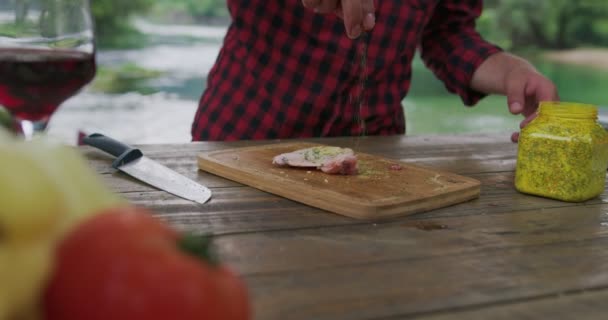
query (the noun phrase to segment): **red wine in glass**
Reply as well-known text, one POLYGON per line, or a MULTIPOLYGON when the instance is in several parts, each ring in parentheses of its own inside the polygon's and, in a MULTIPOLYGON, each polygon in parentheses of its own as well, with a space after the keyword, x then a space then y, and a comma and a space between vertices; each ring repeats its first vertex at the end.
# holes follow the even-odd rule
POLYGON ((12 113, 14 117, 22 120, 46 122, 59 106, 66 100, 75 94, 94 78, 96 70, 95 54, 74 50, 14 48, 0 48, 0 104, 12 113))

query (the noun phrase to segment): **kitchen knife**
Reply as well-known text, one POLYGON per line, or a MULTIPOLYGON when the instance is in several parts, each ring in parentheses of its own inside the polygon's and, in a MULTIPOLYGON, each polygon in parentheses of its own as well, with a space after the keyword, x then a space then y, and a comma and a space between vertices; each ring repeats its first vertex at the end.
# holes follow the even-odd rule
POLYGON ((87 145, 97 148, 116 157, 115 161, 112 163, 112 167, 128 174, 152 186, 180 197, 188 200, 203 204, 209 200, 211 196, 211 191, 207 188, 168 168, 144 156, 142 152, 138 149, 98 133, 93 133, 83 138, 82 142, 87 145))

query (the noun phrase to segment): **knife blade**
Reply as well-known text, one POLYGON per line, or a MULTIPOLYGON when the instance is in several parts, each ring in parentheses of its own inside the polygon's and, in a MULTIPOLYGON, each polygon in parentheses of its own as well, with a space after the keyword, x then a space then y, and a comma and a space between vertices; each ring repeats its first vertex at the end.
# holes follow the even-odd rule
POLYGON ((125 173, 156 188, 167 192, 182 198, 202 204, 206 203, 211 197, 211 191, 206 187, 174 171, 143 155, 140 149, 138 149, 99 133, 93 133, 83 138, 82 142, 87 145, 97 148, 116 157, 112 164, 112 167, 125 173))

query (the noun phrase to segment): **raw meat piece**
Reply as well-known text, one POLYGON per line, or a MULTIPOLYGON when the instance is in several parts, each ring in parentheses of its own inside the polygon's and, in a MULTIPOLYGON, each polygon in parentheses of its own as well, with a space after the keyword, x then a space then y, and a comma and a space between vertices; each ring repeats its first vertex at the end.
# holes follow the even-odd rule
POLYGON ((278 155, 274 157, 273 164, 282 166, 305 167, 314 167, 326 173, 333 174, 353 175, 357 173, 358 169, 357 164, 357 159, 352 149, 328 146, 317 146, 278 155))

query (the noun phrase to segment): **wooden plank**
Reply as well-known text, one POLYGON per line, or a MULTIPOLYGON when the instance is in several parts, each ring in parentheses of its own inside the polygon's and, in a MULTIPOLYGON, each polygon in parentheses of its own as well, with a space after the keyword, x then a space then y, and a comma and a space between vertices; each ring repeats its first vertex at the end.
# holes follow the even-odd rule
MULTIPOLYGON (((246 232, 259 232, 267 230, 307 228, 354 224, 361 222, 314 208, 248 187, 223 187, 212 189, 213 195, 208 203, 201 206, 163 192, 132 192, 120 194, 125 198, 135 204, 149 207, 169 222, 179 226, 187 226, 188 230, 204 233, 220 234, 246 232)), ((412 219, 433 219, 457 216, 482 215, 496 213, 507 214, 514 211, 561 207, 576 209, 581 205, 520 194, 514 188, 512 182, 512 172, 502 173, 473 175, 473 177, 481 181, 482 185, 480 198, 464 203, 412 216, 412 219)), ((602 197, 585 202, 589 204, 598 204, 606 201, 602 197)), ((406 221, 410 219, 398 218, 394 221, 406 221)))
POLYGON ((254 300, 256 319, 400 319, 404 318, 455 319, 521 318, 526 317, 553 318, 595 318, 604 309, 608 279, 604 266, 608 260, 608 207, 606 194, 580 205, 519 194, 512 185, 516 146, 496 135, 467 136, 410 137, 310 139, 341 146, 359 145, 366 152, 472 176, 482 182, 480 199, 408 217, 389 219, 380 223, 361 222, 313 208, 214 176, 196 170, 196 155, 202 150, 219 150, 240 146, 264 144, 268 141, 226 143, 222 142, 197 143, 182 145, 142 145, 147 155, 212 188, 214 196, 207 205, 199 206, 148 187, 107 169, 111 159, 97 151, 85 150, 91 157, 90 163, 109 186, 134 203, 150 207, 161 217, 181 229, 219 234, 216 243, 221 257, 245 276, 254 300), (577 299, 586 290, 593 290, 598 294, 577 299))
POLYGON ((243 274, 265 274, 371 264, 380 264, 397 260, 416 260, 451 256, 458 260, 458 255, 495 251, 499 249, 518 248, 570 242, 580 242, 608 237, 608 204, 578 206, 575 214, 571 208, 539 209, 513 212, 506 214, 493 214, 469 216, 456 216, 432 219, 402 220, 379 224, 362 224, 343 226, 220 236, 216 238, 218 252, 223 260, 237 268, 243 274))
MULTIPOLYGON (((460 174, 509 171, 514 169, 515 165, 515 153, 503 150, 483 149, 485 150, 475 150, 476 156, 463 154, 462 151, 453 150, 450 154, 447 152, 441 155, 435 155, 412 151, 411 155, 406 154, 388 153, 372 153, 375 155, 406 162, 407 163, 448 171, 460 174)), ((168 157, 152 156, 150 158, 183 174, 195 175, 198 170, 196 163, 197 152, 190 154, 184 154, 179 157, 174 156, 168 157)), ((99 156, 97 152, 93 152, 96 156, 90 157, 89 164, 97 173, 102 174, 113 173, 115 170, 110 167, 113 160, 111 157, 99 156)))
MULTIPOLYGON (((577 290, 570 292, 563 292, 528 299, 524 299, 471 307, 467 308, 459 308, 444 310, 436 313, 424 314, 411 318, 429 320, 459 320, 463 319, 472 320, 485 320, 489 319, 498 320, 527 319, 549 319, 572 320, 587 319, 585 320, 605 319, 608 312, 608 306, 605 301, 608 301, 608 289, 603 289, 590 291, 582 290, 577 290)), ((400 320, 404 317, 398 317, 400 320)), ((384 318, 386 320, 390 318, 384 318)))
MULTIPOLYGON (((607 238, 591 240, 555 243, 544 245, 481 251, 476 253, 441 256, 428 259, 412 259, 388 261, 377 264, 347 265, 334 268, 324 268, 278 273, 252 275, 245 277, 253 298, 256 319, 318 319, 367 319, 400 318, 456 308, 524 299, 608 286, 608 273, 604 270, 608 261, 607 238)), ((312 259, 321 259, 313 255, 312 259)))
MULTIPOLYGON (((151 155, 160 154, 174 154, 180 152, 197 152, 267 144, 271 143, 300 142, 322 143, 342 146, 357 147, 362 146, 368 150, 387 150, 400 149, 407 150, 407 147, 418 147, 433 148, 434 146, 451 145, 460 148, 468 148, 478 145, 494 145, 517 146, 510 141, 510 133, 501 134, 489 133, 491 134, 478 133, 473 134, 435 135, 411 136, 407 135, 377 136, 349 137, 293 139, 259 140, 195 142, 180 144, 141 144, 135 146, 141 148, 151 155)), ((93 151, 94 149, 88 146, 80 146, 85 151, 93 151)))
MULTIPOLYGON (((506 159, 506 155, 486 153, 484 157, 477 156, 476 160, 472 161, 460 152, 454 151, 454 155, 441 157, 433 156, 428 156, 423 153, 417 153, 409 157, 399 159, 410 164, 467 175, 473 175, 477 173, 490 172, 496 172, 513 171, 515 164, 514 154, 509 156, 512 158, 506 159)), ((184 155, 185 158, 153 158, 160 163, 202 184, 212 187, 234 187, 242 184, 207 173, 197 168, 196 159, 197 151, 189 155, 184 155)), ((121 173, 116 174, 116 171, 110 167, 112 161, 112 157, 100 156, 94 151, 95 157, 89 161, 92 168, 93 168, 108 181, 108 185, 112 187, 118 192, 127 192, 150 191, 157 190, 140 183, 133 183, 135 180, 121 173)), ((478 150, 476 154, 480 155, 484 151, 478 150)))
MULTIPOLYGON (((117 193, 139 193, 160 191, 158 189, 136 179, 120 171, 113 171, 115 172, 100 175, 100 179, 112 190, 117 193)), ((200 171, 193 170, 193 173, 189 170, 175 170, 180 173, 196 182, 211 188, 243 187, 242 184, 207 173, 200 171)))
POLYGON ((301 205, 290 200, 278 197, 250 188, 223 188, 214 190, 212 198, 206 205, 199 205, 162 192, 132 193, 126 194, 133 204, 144 206, 150 209, 158 216, 177 228, 197 233, 210 233, 217 234, 230 233, 253 232, 265 230, 276 230, 292 228, 313 228, 330 225, 338 225, 354 223, 354 220, 349 218, 301 205))
MULTIPOLYGON (((348 147, 353 147, 358 151, 416 164, 429 166, 438 169, 463 174, 512 170, 515 162, 516 144, 502 142, 493 136, 411 137, 392 136, 390 137, 363 137, 355 144, 351 138, 311 139, 302 140, 348 147)), ((271 143, 282 143, 282 140, 268 141, 207 142, 174 145, 143 145, 139 146, 148 157, 176 170, 183 169, 182 173, 196 172, 196 157, 200 152, 271 143)), ((80 150, 89 160, 90 165, 100 174, 114 172, 108 165, 113 161, 112 157, 100 151, 84 145, 80 150)))

